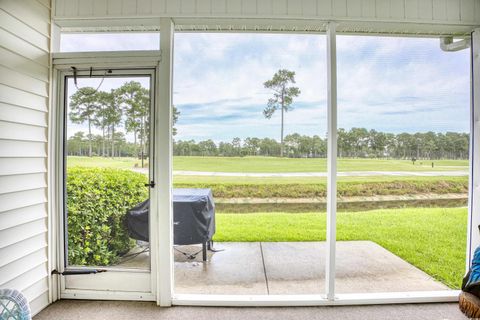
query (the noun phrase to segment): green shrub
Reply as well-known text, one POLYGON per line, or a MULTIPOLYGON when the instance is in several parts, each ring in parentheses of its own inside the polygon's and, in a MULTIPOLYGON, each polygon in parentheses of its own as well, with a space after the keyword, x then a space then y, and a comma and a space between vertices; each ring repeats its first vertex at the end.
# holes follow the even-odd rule
POLYGON ((117 261, 119 256, 127 252, 132 246, 132 241, 129 237, 124 226, 124 218, 127 210, 148 198, 148 189, 144 185, 147 181, 146 175, 125 170, 98 168, 79 168, 69 168, 67 174, 67 204, 68 226, 68 259, 70 265, 89 265, 104 266, 113 264, 117 261))

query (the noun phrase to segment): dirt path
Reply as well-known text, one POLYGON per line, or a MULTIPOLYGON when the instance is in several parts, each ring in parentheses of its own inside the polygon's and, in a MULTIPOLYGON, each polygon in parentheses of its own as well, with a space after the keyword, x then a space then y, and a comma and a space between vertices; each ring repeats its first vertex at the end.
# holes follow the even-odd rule
MULTIPOLYGON (((303 172, 281 173, 248 173, 226 172, 213 172, 191 171, 173 171, 173 175, 188 176, 214 176, 221 177, 327 177, 327 172, 303 172)), ((420 176, 424 177, 447 176, 467 176, 469 171, 421 171, 417 172, 407 171, 352 171, 350 172, 338 172, 337 175, 341 177, 346 177, 353 176, 357 177, 378 176, 420 176)))

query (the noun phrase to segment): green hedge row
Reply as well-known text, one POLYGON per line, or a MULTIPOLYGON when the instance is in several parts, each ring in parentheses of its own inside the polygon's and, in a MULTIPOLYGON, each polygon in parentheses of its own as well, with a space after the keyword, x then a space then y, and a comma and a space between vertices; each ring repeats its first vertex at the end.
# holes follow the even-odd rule
POLYGON ((124 226, 124 218, 127 210, 148 198, 148 189, 144 185, 147 181, 146 175, 125 170, 98 168, 76 168, 68 168, 66 189, 67 193, 68 247, 68 260, 70 265, 87 265, 104 266, 111 265, 117 262, 119 256, 129 251, 134 243, 129 237, 124 226))

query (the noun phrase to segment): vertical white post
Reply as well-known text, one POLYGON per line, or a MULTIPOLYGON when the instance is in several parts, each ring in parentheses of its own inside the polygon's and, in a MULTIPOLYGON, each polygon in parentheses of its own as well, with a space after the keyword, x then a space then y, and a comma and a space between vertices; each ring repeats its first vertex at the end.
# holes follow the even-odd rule
POLYGON ((337 191, 336 179, 337 171, 337 77, 336 54, 336 27, 335 23, 329 23, 327 29, 327 63, 328 109, 327 113, 328 123, 328 134, 327 167, 328 176, 327 179, 327 224, 326 247, 326 295, 328 300, 334 300, 335 294, 335 268, 336 246, 336 213, 337 205, 336 201, 337 191))
POLYGON ((156 187, 152 189, 155 194, 156 206, 158 215, 157 226, 156 225, 158 253, 156 261, 157 295, 157 304, 161 306, 170 306, 173 292, 173 219, 172 196, 172 136, 171 127, 172 105, 173 61, 173 52, 174 26, 172 20, 168 18, 162 18, 160 22, 160 41, 161 59, 158 70, 157 91, 155 95, 156 101, 155 119, 156 123, 155 152, 155 177, 156 187))
POLYGON ((60 290, 59 285, 59 276, 50 274, 55 269, 60 270, 58 255, 63 248, 60 248, 58 239, 59 235, 58 221, 61 220, 57 213, 62 212, 58 204, 62 203, 63 196, 59 196, 59 189, 63 182, 63 174, 59 174, 58 168, 60 163, 63 159, 63 155, 59 156, 61 149, 60 147, 63 139, 58 126, 58 100, 56 97, 58 90, 53 63, 52 53, 60 51, 60 28, 51 19, 50 30, 50 49, 49 66, 50 70, 49 77, 49 97, 48 150, 48 170, 49 174, 47 175, 48 195, 48 268, 49 277, 48 279, 49 291, 49 304, 58 299, 60 290))
POLYGON ((478 28, 472 33, 471 80, 471 121, 470 144, 470 172, 469 205, 467 247, 467 268, 469 267, 476 247, 480 245, 480 232, 478 228, 480 224, 480 135, 480 28, 478 28))

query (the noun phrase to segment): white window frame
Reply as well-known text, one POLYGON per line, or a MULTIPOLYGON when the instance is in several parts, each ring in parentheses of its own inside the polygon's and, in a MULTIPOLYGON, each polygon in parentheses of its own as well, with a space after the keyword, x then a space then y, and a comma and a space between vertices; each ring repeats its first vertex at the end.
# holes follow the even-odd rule
MULTIPOLYGON (((351 305, 391 304, 414 303, 447 302, 458 301, 459 290, 396 292, 363 293, 345 294, 336 294, 335 289, 336 233, 336 219, 337 207, 336 203, 337 191, 337 91, 336 38, 336 22, 329 22, 327 26, 327 96, 328 100, 327 121, 328 134, 327 141, 328 146, 327 165, 327 229, 326 242, 327 248, 325 258, 326 275, 325 280, 325 294, 301 295, 221 295, 199 294, 174 294, 172 298, 172 305, 197 306, 247 306, 251 307, 264 306, 318 306, 351 305)), ((467 266, 469 261, 467 256, 467 266)))

